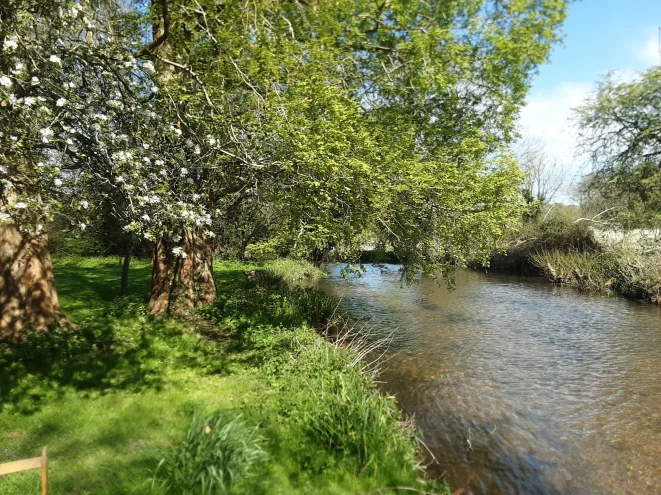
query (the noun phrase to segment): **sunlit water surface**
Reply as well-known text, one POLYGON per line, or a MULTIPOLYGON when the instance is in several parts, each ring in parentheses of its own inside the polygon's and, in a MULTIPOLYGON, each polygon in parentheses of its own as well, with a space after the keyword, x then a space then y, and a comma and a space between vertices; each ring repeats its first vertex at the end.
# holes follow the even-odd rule
POLYGON ((332 273, 322 284, 322 289, 342 298, 354 315, 367 316, 385 333, 398 328, 382 378, 384 391, 394 394, 405 413, 414 414, 417 426, 424 432, 424 442, 437 460, 429 469, 436 475, 444 473, 454 490, 462 487, 473 493, 552 494, 661 494, 661 308, 612 297, 592 297, 548 285, 543 279, 463 271, 457 272, 456 291, 450 292, 427 279, 413 286, 401 287, 398 267, 391 265, 385 274, 375 267, 359 278, 342 279, 339 266, 331 266, 332 273))

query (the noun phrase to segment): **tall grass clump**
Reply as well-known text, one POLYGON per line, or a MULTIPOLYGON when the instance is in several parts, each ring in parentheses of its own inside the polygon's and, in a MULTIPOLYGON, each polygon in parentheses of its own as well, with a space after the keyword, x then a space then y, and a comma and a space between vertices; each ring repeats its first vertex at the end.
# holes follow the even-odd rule
POLYGON ((355 375, 326 376, 314 384, 310 384, 310 392, 315 398, 306 410, 302 423, 304 430, 325 448, 336 455, 349 457, 357 462, 356 468, 361 472, 368 471, 376 474, 381 470, 388 472, 396 465, 416 464, 414 441, 414 433, 411 429, 403 432, 400 414, 390 402, 376 392, 365 393, 365 385, 361 378, 355 375))
POLYGON ((231 419, 224 415, 218 413, 206 418, 197 415, 194 417, 183 441, 172 449, 161 459, 153 479, 153 487, 159 487, 167 494, 188 495, 207 495, 229 493, 232 487, 255 474, 256 467, 266 456, 262 446, 264 441, 254 428, 250 428, 238 417, 231 419))
POLYGON ((296 411, 289 419, 300 427, 302 436, 312 445, 317 447, 307 449, 308 454, 321 459, 304 459, 300 461, 323 470, 328 466, 329 458, 354 475, 369 473, 374 476, 401 480, 403 476, 411 478, 413 484, 420 469, 418 453, 419 444, 413 427, 404 421, 392 397, 385 397, 378 392, 370 375, 362 372, 363 362, 357 359, 357 350, 368 348, 362 342, 356 350, 324 341, 312 333, 301 331, 290 337, 289 361, 278 363, 279 382, 288 392, 284 395, 289 399, 280 406, 287 411, 296 411))
POLYGON ((611 290, 615 281, 613 277, 616 261, 610 253, 590 252, 581 252, 577 251, 563 252, 555 248, 554 250, 542 250, 531 255, 531 261, 539 270, 548 276, 552 283, 570 285, 586 291, 607 291, 611 290))
POLYGON ((617 283, 617 288, 618 292, 627 297, 657 303, 661 303, 661 253, 646 253, 630 248, 622 248, 616 250, 617 258, 617 263, 614 276, 617 283))
POLYGON ((306 261, 286 258, 278 259, 266 262, 261 270, 262 274, 267 274, 273 278, 279 278, 288 284, 295 284, 303 282, 313 283, 318 281, 328 273, 306 261))
POLYGON ((628 298, 657 303, 661 303, 661 253, 646 253, 630 246, 615 246, 600 252, 562 252, 558 250, 541 251, 532 255, 532 261, 553 283, 570 285, 584 291, 607 292, 616 292, 628 298))

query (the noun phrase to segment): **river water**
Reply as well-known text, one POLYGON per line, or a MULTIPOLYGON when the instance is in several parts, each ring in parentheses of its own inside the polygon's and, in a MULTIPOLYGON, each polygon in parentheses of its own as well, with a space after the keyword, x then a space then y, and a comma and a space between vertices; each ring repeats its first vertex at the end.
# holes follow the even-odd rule
POLYGON ((429 456, 431 474, 445 475, 453 490, 463 488, 474 494, 661 494, 661 308, 613 297, 590 296, 549 285, 544 279, 461 271, 456 274, 456 289, 452 292, 430 280, 402 288, 397 265, 384 272, 373 266, 361 277, 352 276, 345 282, 338 266, 331 266, 331 273, 322 284, 322 289, 342 298, 354 316, 370 317, 374 326, 384 334, 397 329, 381 378, 383 391, 395 395, 405 414, 412 414, 435 461, 429 456))

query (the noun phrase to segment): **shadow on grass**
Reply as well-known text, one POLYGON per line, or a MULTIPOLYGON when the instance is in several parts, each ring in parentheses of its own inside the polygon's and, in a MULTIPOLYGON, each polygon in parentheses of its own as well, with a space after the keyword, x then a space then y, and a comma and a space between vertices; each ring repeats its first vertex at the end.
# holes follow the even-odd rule
POLYGON ((16 345, 0 343, 0 411, 7 408, 25 414, 36 412, 47 399, 63 395, 69 390, 103 393, 110 390, 128 390, 137 392, 145 388, 157 389, 163 385, 167 373, 173 369, 194 369, 203 374, 227 374, 228 364, 222 347, 202 338, 187 323, 152 318, 147 314, 146 301, 149 273, 148 263, 140 262, 133 271, 132 295, 117 298, 120 268, 112 259, 56 260, 56 278, 64 310, 80 326, 74 329, 62 327, 46 332, 31 332, 25 342, 16 345))
POLYGON ((110 390, 137 391, 162 387, 170 370, 192 369, 201 374, 229 374, 232 363, 258 367, 280 347, 286 348, 288 335, 301 326, 322 326, 335 308, 336 301, 310 288, 293 286, 267 270, 245 271, 246 265, 229 262, 220 265, 216 273, 218 296, 215 304, 195 311, 190 317, 180 321, 155 319, 148 315, 146 306, 150 274, 148 261, 132 264, 130 294, 124 298, 117 297, 121 267, 115 259, 64 259, 55 261, 55 275, 64 310, 79 328, 60 328, 47 332, 31 332, 26 342, 16 345, 0 344, 0 411, 7 408, 26 415, 35 412, 50 398, 64 395, 68 389, 86 393, 104 393, 110 390))
POLYGON ((197 310, 201 315, 231 335, 226 344, 227 352, 239 356, 242 362, 250 366, 260 366, 266 357, 277 353, 274 348, 282 346, 284 350, 289 344, 287 337, 302 326, 322 329, 338 305, 336 300, 310 287, 291 285, 280 276, 272 273, 267 268, 247 271, 237 270, 227 270, 217 274, 218 294, 214 305, 197 310))

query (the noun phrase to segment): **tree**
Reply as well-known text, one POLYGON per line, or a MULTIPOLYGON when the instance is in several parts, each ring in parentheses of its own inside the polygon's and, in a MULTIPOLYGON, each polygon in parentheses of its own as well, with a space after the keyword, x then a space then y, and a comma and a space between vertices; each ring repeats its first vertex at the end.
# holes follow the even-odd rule
POLYGON ((545 61, 567 11, 563 0, 425 2, 354 0, 319 2, 216 0, 159 0, 146 9, 122 9, 115 1, 17 0, 0 8, 1 189, 2 232, 11 248, 3 251, 3 272, 1 338, 20 339, 26 322, 42 330, 61 319, 43 228, 45 221, 63 211, 82 229, 101 215, 91 214, 97 205, 107 205, 127 233, 153 241, 151 313, 159 315, 210 303, 214 297, 211 239, 215 228, 246 215, 233 215, 245 203, 268 219, 282 245, 301 257, 332 246, 350 260, 366 231, 394 249, 403 259, 409 272, 435 273, 469 257, 486 257, 521 214, 520 172, 503 147, 514 135, 514 124, 536 66, 545 61), (26 260, 20 246, 30 246, 38 272, 25 274, 26 260))
MULTIPOLYGON (((128 222, 125 228, 152 239, 163 228, 193 225, 200 231, 210 222, 210 215, 203 208, 184 164, 193 163, 200 154, 214 154, 211 140, 192 135, 183 140, 180 119, 168 120, 177 109, 165 106, 163 115, 155 113, 157 88, 153 79, 154 68, 150 62, 138 62, 133 56, 142 43, 140 17, 136 12, 120 10, 114 2, 74 4, 56 0, 24 1, 2 6, 0 36, 3 48, 0 58, 1 150, 0 231, 2 235, 2 269, 0 338, 18 340, 25 336, 25 325, 42 330, 64 318, 59 306, 43 225, 63 211, 73 215, 78 228, 85 229, 89 221, 85 214, 99 196, 106 196, 115 205, 118 218, 128 222)), ((170 254, 182 262, 185 258, 183 247, 172 245, 170 254)))
POLYGON ((536 202, 542 205, 551 202, 560 190, 566 183, 566 176, 557 158, 549 156, 542 141, 528 138, 518 142, 515 150, 518 162, 526 176, 526 183, 524 189, 524 196, 530 202, 536 202))
POLYGON ((576 112, 576 125, 579 131, 579 144, 582 150, 592 161, 594 172, 588 184, 589 189, 598 191, 600 199, 619 206, 619 220, 630 226, 644 226, 657 225, 661 219, 661 115, 659 111, 661 104, 661 65, 650 69, 629 82, 617 81, 612 74, 598 82, 596 91, 576 112))
POLYGON ((156 25, 164 27, 168 10, 167 51, 171 66, 184 77, 168 77, 174 100, 185 100, 187 112, 201 116, 204 105, 212 101, 217 117, 225 123, 226 132, 218 131, 225 155, 221 166, 233 172, 223 175, 223 188, 215 184, 215 201, 233 206, 238 201, 257 201, 275 217, 280 241, 302 255, 332 247, 355 257, 358 237, 367 229, 405 255, 409 267, 432 272, 446 261, 488 252, 487 244, 497 243, 519 206, 518 195, 504 184, 518 184, 520 177, 509 159, 488 160, 512 136, 514 123, 536 65, 545 61, 566 12, 565 2, 552 1, 507 3, 476 0, 457 2, 350 1, 304 2, 266 0, 250 3, 227 1, 221 8, 214 2, 157 2, 152 9, 156 25), (472 237, 466 229, 480 224, 481 235, 472 237), (502 201, 489 197, 487 193, 502 194, 502 201), (202 105, 193 111, 192 99, 202 105), (498 187, 482 186, 492 180, 498 187))

